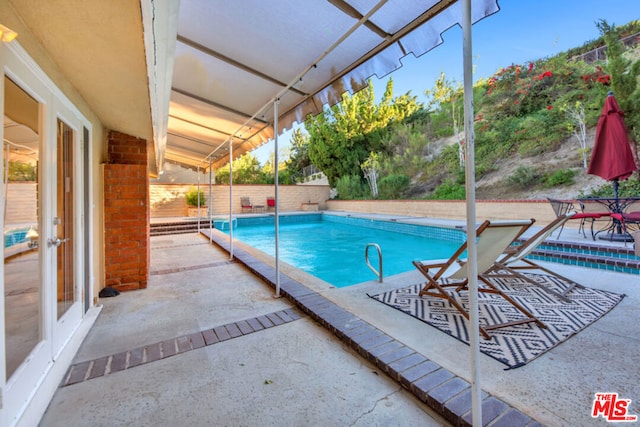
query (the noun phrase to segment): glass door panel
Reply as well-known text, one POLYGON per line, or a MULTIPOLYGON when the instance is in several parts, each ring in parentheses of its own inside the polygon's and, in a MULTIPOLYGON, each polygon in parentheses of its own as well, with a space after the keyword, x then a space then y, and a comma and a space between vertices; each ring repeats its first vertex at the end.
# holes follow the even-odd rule
POLYGON ((8 380, 43 338, 42 301, 42 257, 40 233, 41 186, 39 181, 38 166, 41 149, 40 112, 40 104, 9 78, 4 76, 5 97, 4 102, 3 174, 3 188, 5 192, 4 221, 4 299, 6 366, 6 379, 8 380))
POLYGON ((73 202, 74 198, 73 152, 74 130, 58 118, 57 127, 57 189, 56 215, 54 222, 56 236, 53 243, 57 246, 57 318, 60 319, 73 304, 75 299, 73 240, 73 234, 74 226, 73 222, 74 212, 73 202))

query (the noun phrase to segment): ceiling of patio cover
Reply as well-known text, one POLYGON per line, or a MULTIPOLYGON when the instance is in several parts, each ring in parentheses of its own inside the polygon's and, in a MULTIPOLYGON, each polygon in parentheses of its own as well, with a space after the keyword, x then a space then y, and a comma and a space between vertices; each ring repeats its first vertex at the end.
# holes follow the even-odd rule
MULTIPOLYGON (((274 137, 274 100, 278 99, 278 128, 280 132, 295 122, 302 122, 308 114, 318 114, 324 105, 337 103, 345 91, 354 92, 362 88, 370 76, 382 77, 401 66, 400 59, 410 53, 418 57, 442 42, 441 34, 461 20, 461 3, 452 0, 310 0, 302 2, 294 0, 263 1, 255 0, 182 0, 180 5, 177 41, 173 74, 165 160, 187 166, 207 168, 211 157, 214 170, 228 162, 229 141, 233 140, 233 158, 237 157, 262 145, 274 137)), ((498 11, 497 0, 473 0, 472 21, 477 21, 498 11)))

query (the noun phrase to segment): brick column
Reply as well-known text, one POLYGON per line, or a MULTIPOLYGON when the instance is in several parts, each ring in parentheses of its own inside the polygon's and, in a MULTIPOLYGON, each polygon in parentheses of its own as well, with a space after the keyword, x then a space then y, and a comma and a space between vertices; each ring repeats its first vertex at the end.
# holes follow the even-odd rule
POLYGON ((150 257, 150 242, 149 183, 147 159, 146 140, 140 139, 111 130, 108 137, 108 149, 109 163, 103 165, 104 179, 104 218, 105 240, 105 286, 111 286, 121 291, 147 288, 150 257))

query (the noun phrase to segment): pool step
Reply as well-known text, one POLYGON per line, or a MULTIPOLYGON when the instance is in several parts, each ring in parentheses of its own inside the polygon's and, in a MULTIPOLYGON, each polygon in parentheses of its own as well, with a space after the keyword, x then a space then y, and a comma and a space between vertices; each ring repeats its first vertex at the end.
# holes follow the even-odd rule
MULTIPOLYGON (((192 220, 186 220, 178 222, 152 223, 150 225, 150 236, 157 236, 177 234, 181 234, 196 233, 198 230, 198 222, 197 218, 192 220)), ((209 220, 200 220, 200 228, 209 228, 210 224, 209 220)))
POLYGON ((547 240, 532 252, 531 257, 533 259, 558 263, 625 273, 640 275, 640 257, 636 257, 631 243, 626 247, 606 247, 595 244, 547 240))

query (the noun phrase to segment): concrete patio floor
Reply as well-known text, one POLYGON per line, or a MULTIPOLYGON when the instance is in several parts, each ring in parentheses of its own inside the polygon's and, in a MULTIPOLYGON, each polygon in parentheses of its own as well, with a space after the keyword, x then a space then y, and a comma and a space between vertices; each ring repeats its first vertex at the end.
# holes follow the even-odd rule
MULTIPOLYGON (((376 366, 285 298, 273 299, 274 290, 240 264, 228 261, 228 254, 201 236, 190 234, 152 237, 151 274, 148 289, 101 300, 103 311, 75 358, 75 364, 124 353, 131 364, 136 349, 224 325, 242 325, 242 320, 283 319, 280 324, 203 347, 180 351, 180 339, 174 341, 179 354, 89 379, 59 388, 40 425, 45 426, 89 425, 93 426, 177 424, 194 425, 450 425, 446 421, 376 366)), ((632 399, 629 414, 640 414, 639 331, 640 278, 632 275, 552 264, 545 264, 584 285, 627 294, 621 303, 597 322, 525 366, 505 372, 503 364, 481 355, 482 389, 526 418, 525 424, 512 424, 518 419, 501 413, 490 425, 531 425, 566 426, 606 425, 605 419, 590 417, 595 392, 617 392, 621 398, 632 399)), ((386 278, 384 283, 368 282, 339 289, 283 263, 281 272, 462 379, 470 379, 469 347, 432 327, 372 300, 366 295, 422 281, 417 271, 386 278)), ((269 258, 238 243, 238 250, 250 252, 258 264, 271 262, 269 258)), ((574 230, 565 230, 562 238, 570 238, 574 230)))
MULTIPOLYGON (((351 425, 355 426, 416 425, 436 426, 447 424, 413 396, 343 344, 333 335, 301 312, 299 319, 235 338, 107 375, 59 388, 41 422, 41 426, 144 426, 173 425, 196 426, 236 426, 351 425)), ((75 363, 118 353, 216 326, 258 317, 294 307, 286 298, 274 298, 274 291, 238 263, 228 262, 228 255, 200 235, 186 234, 151 238, 151 274, 148 289, 123 293, 116 297, 101 299, 102 312, 75 358, 75 363)))

